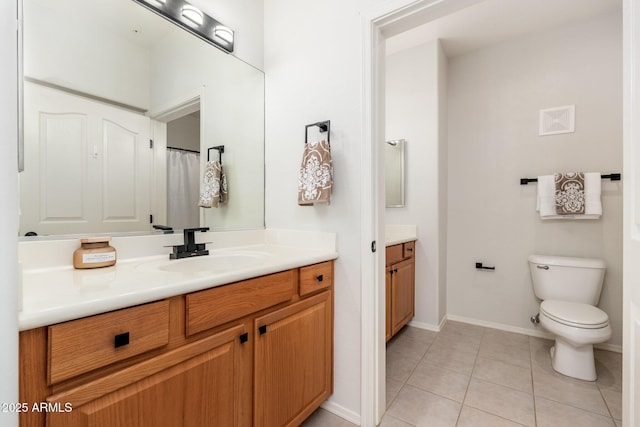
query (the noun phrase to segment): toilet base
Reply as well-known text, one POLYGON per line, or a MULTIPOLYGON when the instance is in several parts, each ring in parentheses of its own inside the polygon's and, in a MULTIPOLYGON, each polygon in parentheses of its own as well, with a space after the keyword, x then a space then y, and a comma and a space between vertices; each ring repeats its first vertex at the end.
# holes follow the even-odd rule
POLYGON ((587 381, 595 381, 597 378, 592 344, 583 345, 577 347, 570 344, 561 338, 557 337, 555 341, 555 346, 550 348, 553 369, 562 374, 571 377, 587 381))

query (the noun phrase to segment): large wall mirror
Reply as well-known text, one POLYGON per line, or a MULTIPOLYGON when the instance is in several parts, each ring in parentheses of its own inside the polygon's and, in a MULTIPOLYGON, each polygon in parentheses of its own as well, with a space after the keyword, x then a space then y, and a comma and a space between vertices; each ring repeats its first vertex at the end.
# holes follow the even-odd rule
POLYGON ((213 230, 264 228, 264 76, 263 72, 205 42, 131 0, 22 0, 23 22, 23 72, 24 170, 21 174, 21 237, 31 231, 40 236, 56 236, 74 234, 151 232, 153 224, 181 228, 207 225, 213 230), (198 208, 200 182, 207 158, 218 159, 219 152, 208 148, 223 145, 225 150, 221 157, 228 185, 228 200, 217 208, 198 208))
POLYGON ((384 145, 385 171, 385 205, 387 208, 392 207, 404 207, 405 203, 405 145, 406 141, 403 139, 386 141, 384 145))

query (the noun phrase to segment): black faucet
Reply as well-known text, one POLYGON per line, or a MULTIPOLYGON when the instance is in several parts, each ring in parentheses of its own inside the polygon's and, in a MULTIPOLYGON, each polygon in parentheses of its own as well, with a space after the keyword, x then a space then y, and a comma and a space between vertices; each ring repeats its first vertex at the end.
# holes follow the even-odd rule
POLYGON ((196 256, 205 256, 209 254, 209 251, 205 247, 205 243, 195 244, 195 232, 199 231, 204 232, 209 231, 209 227, 202 227, 200 228, 188 228, 183 230, 184 236, 184 244, 173 246, 173 251, 170 255, 170 259, 178 259, 196 256))

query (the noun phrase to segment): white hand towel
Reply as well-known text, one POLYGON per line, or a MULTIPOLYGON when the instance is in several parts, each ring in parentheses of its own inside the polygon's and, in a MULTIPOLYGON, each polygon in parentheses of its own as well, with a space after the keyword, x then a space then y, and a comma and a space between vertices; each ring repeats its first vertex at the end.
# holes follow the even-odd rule
POLYGON ((601 195, 602 179, 600 173, 585 173, 584 185, 585 189, 585 215, 593 215, 602 216, 602 206, 601 195))
POLYGON ((577 215, 557 215, 555 205, 555 175, 538 176, 537 210, 542 220, 557 219, 575 219, 579 220, 586 219, 598 219, 602 215, 601 192, 601 177, 599 173, 585 173, 585 214, 577 215))

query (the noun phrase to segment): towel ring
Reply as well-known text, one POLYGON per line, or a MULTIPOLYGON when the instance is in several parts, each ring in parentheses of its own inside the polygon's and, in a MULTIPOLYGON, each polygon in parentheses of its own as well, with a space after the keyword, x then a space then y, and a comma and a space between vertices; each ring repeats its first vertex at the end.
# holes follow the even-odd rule
POLYGON ((319 129, 321 133, 327 132, 327 142, 330 146, 330 120, 325 120, 327 121, 318 122, 311 124, 305 126, 305 144, 307 144, 308 140, 308 129, 311 127, 317 126, 319 129))
POLYGON ((221 146, 216 146, 208 148, 207 153, 207 161, 210 161, 210 154, 211 150, 217 150, 219 155, 219 162, 222 163, 222 155, 224 152, 224 145, 219 145, 221 146))

